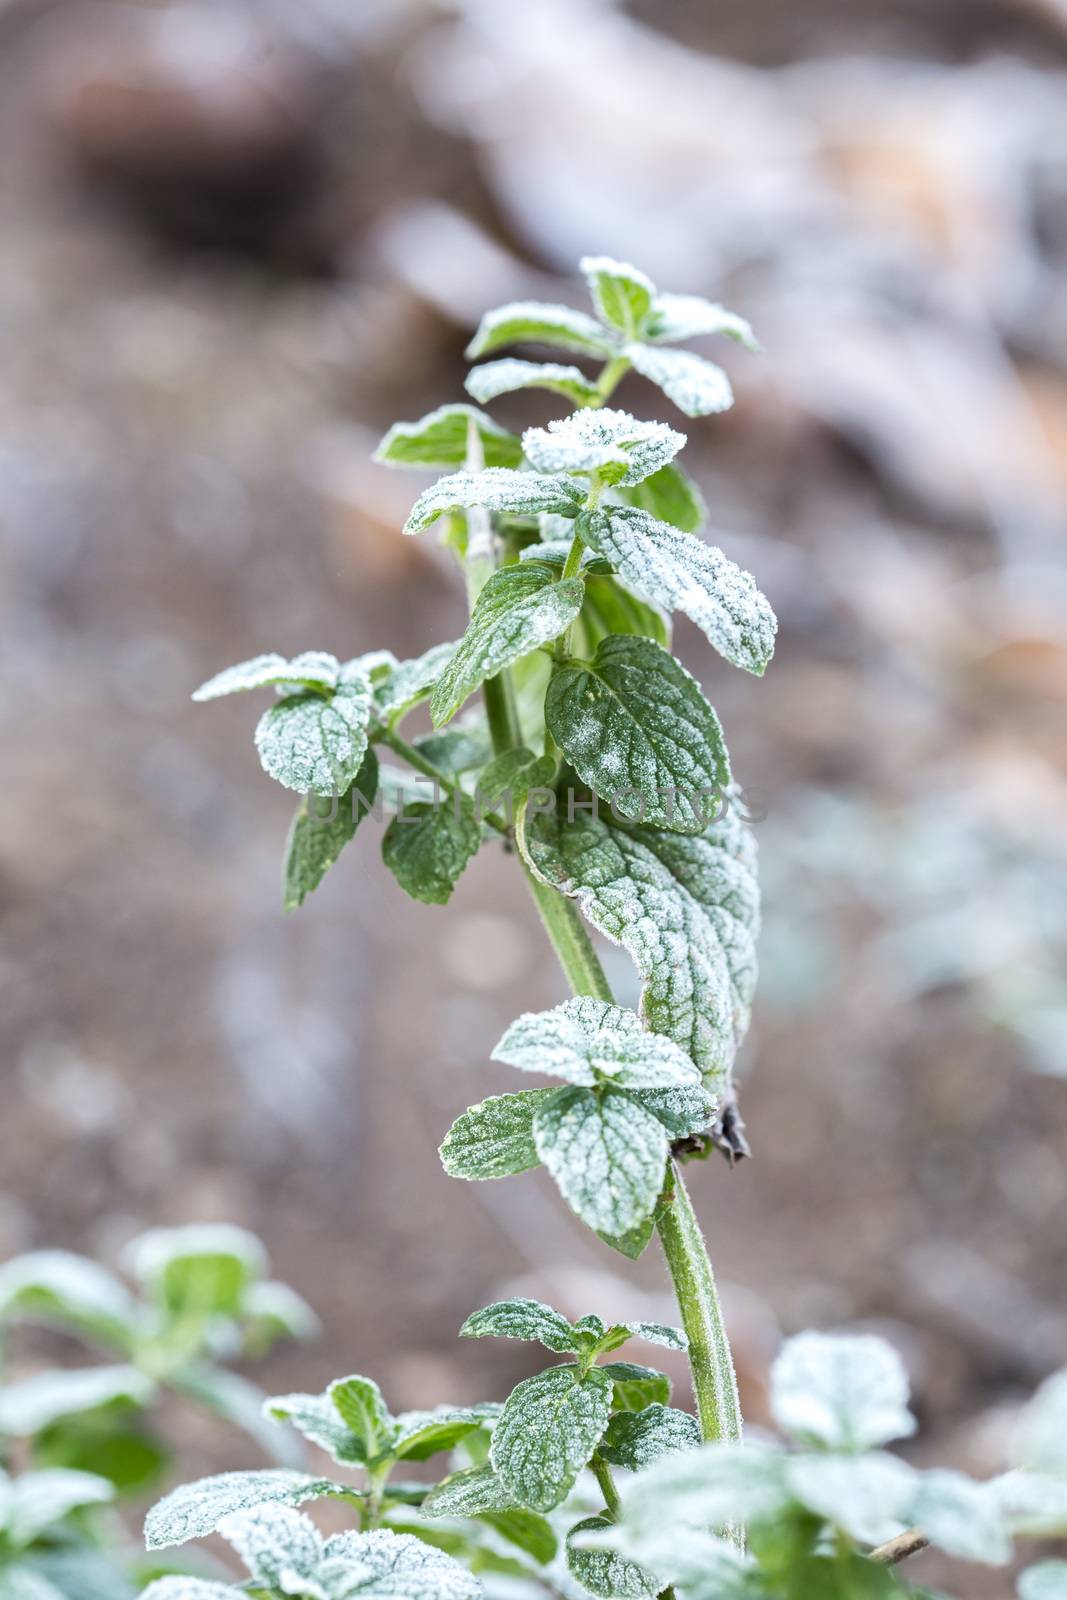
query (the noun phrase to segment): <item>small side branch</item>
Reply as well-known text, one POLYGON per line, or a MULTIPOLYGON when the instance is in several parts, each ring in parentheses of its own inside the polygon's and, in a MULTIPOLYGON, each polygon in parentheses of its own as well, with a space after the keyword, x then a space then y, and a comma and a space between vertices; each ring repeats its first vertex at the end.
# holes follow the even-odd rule
POLYGON ((872 1550, 869 1555, 869 1559, 883 1565, 894 1566, 927 1548, 929 1544, 927 1537, 918 1530, 908 1530, 872 1550))

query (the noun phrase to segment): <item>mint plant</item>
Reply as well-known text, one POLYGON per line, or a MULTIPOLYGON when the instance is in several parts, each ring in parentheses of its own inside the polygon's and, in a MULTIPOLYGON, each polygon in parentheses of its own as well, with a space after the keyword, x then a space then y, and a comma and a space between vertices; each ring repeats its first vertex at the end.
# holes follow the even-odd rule
MULTIPOLYGON (((534 1300, 504 1301, 472 1314, 462 1335, 532 1340, 556 1358, 496 1403, 393 1416, 370 1378, 342 1377, 323 1393, 278 1396, 265 1405, 333 1461, 327 1476, 282 1469, 224 1474, 174 1491, 147 1518, 146 1540, 156 1550, 221 1531, 248 1570, 241 1593, 339 1600, 351 1595, 465 1595, 521 1579, 526 1594, 808 1600, 912 1593, 895 1572, 898 1557, 931 1542, 971 1560, 1006 1561, 1015 1530, 1067 1528, 1062 1449, 1038 1429, 1046 1455, 995 1487, 914 1471, 881 1447, 912 1428, 902 1370, 881 1341, 806 1335, 788 1344, 775 1370, 775 1416, 795 1447, 742 1444, 737 1385, 708 1255, 681 1167, 719 1147, 733 1163, 748 1153, 732 1075, 754 992, 759 908, 755 842, 719 720, 699 683, 669 651, 672 613, 688 615, 726 662, 759 677, 772 659, 776 618, 751 576, 698 536, 706 508, 678 461, 685 434, 608 405, 628 371, 650 380, 688 418, 708 417, 732 404, 723 369, 676 344, 713 335, 758 349, 745 320, 697 296, 662 293, 638 269, 599 256, 582 262, 594 313, 524 302, 487 313, 471 344, 467 391, 481 405, 518 390, 539 389, 568 402, 569 414, 516 436, 468 402, 390 428, 376 455, 385 465, 446 469, 413 503, 405 534, 435 530, 462 570, 471 614, 464 636, 404 662, 382 647, 344 661, 320 651, 263 655, 217 674, 193 698, 274 690, 254 734, 263 769, 300 796, 285 857, 284 904, 293 909, 311 894, 369 816, 384 824, 382 857, 405 893, 440 906, 481 847, 501 845, 525 879, 573 994, 551 1010, 515 1020, 493 1052, 497 1061, 553 1082, 490 1097, 460 1113, 440 1147, 445 1170, 468 1181, 499 1179, 543 1164, 569 1208, 612 1249, 636 1259, 657 1235, 676 1294, 681 1328, 604 1322, 593 1310, 574 1323, 534 1300), (665 1374, 614 1355, 632 1338, 688 1351, 697 1416, 672 1406, 665 1374), (642 985, 638 1011, 616 1004, 588 928, 628 952, 642 985), (297 1507, 326 1497, 350 1506, 355 1527, 326 1539, 297 1507), (518 343, 597 361, 600 369, 495 354, 518 343), (436 1481, 398 1474, 448 1452, 436 1481), (412 732, 406 719, 424 704, 431 730, 412 732)), ((222 1600, 233 1588, 169 1576, 146 1591, 151 1600, 222 1600)), ((1062 1596, 1062 1576, 1045 1565, 1026 1578, 1025 1600, 1062 1596)))
POLYGON ((67 1331, 111 1357, 111 1363, 70 1369, 49 1369, 0 1385, 0 1444, 7 1452, 21 1440, 34 1465, 90 1470, 124 1491, 139 1490, 159 1476, 168 1461, 168 1448, 147 1419, 159 1396, 167 1389, 249 1433, 274 1460, 294 1459, 286 1434, 262 1416, 263 1392, 221 1363, 241 1357, 264 1355, 279 1338, 307 1338, 318 1328, 315 1316, 296 1291, 267 1277, 268 1260, 260 1241, 242 1229, 221 1224, 150 1230, 132 1242, 126 1256, 138 1293, 92 1259, 61 1251, 41 1251, 14 1258, 0 1267, 0 1330, 31 1322, 67 1331))

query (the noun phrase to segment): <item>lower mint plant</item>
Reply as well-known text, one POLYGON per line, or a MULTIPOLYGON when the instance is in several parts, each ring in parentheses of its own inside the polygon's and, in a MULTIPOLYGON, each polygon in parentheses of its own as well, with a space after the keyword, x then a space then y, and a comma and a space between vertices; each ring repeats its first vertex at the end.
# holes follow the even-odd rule
MULTIPOLYGON (((991 1485, 913 1469, 882 1447, 912 1430, 904 1374, 893 1351, 878 1339, 804 1334, 786 1345, 774 1371, 773 1409, 789 1446, 743 1442, 736 1380, 708 1253, 683 1177, 684 1162, 718 1148, 734 1163, 748 1153, 732 1075, 755 988, 759 903, 755 843, 720 721, 700 684, 670 652, 672 614, 688 615, 726 663, 759 677, 773 656, 776 618, 752 577, 699 535, 704 500, 677 460, 686 435, 608 404, 631 369, 692 419, 720 413, 733 399, 722 368, 676 345, 712 335, 758 350, 745 320, 695 295, 663 293, 637 268, 599 256, 582 262, 594 312, 526 302, 488 312, 471 342, 467 392, 482 405, 519 389, 540 389, 569 403, 571 413, 517 436, 468 402, 390 428, 376 454, 383 464, 445 470, 414 502, 404 533, 435 529, 462 569, 471 617, 462 638, 403 662, 381 647, 344 661, 323 651, 263 655, 216 674, 193 698, 272 690, 254 737, 266 773, 300 796, 285 857, 284 904, 292 910, 316 889, 370 815, 384 822, 383 858, 403 891, 429 905, 445 905, 465 867, 484 846, 502 847, 528 885, 573 997, 510 1025, 493 1059, 551 1082, 488 1098, 458 1115, 440 1150, 450 1175, 483 1182, 544 1165, 568 1207, 612 1249, 636 1259, 657 1235, 677 1299, 680 1329, 568 1318, 533 1300, 502 1301, 470 1316, 460 1333, 540 1342, 555 1358, 497 1403, 393 1415, 370 1378, 342 1377, 323 1393, 277 1396, 265 1406, 331 1459, 326 1477, 285 1468, 223 1475, 175 1490, 150 1512, 145 1533, 152 1550, 221 1532, 247 1570, 239 1588, 191 1577, 160 1577, 148 1600, 222 1600, 227 1594, 341 1600, 350 1595, 465 1596, 503 1584, 561 1596, 794 1600, 921 1594, 898 1575, 899 1560, 931 1543, 967 1560, 1005 1563, 1016 1532, 1067 1532, 1062 1379, 1036 1401, 1021 1469, 991 1485), (672 1406, 667 1375, 614 1355, 631 1338, 688 1352, 697 1415, 672 1406), (588 929, 629 954, 642 985, 637 1011, 617 1005, 588 929), (299 1506, 325 1498, 349 1506, 354 1527, 326 1539, 299 1506), (518 343, 595 361, 599 369, 496 355, 518 343), (431 731, 410 732, 408 715, 425 704, 431 731), (421 1464, 444 1456, 443 1471, 429 1481, 421 1464)), ((1064 1600, 1063 1564, 1041 1562, 1022 1579, 1022 1600, 1064 1600)))

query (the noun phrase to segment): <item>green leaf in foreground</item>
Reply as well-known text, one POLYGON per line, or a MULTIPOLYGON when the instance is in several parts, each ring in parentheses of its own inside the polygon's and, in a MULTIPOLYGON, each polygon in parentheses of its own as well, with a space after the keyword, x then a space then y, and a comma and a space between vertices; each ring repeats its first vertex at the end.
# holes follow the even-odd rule
POLYGON ((154 1505, 146 1517, 144 1530, 147 1549, 153 1550, 184 1543, 214 1533, 222 1520, 233 1513, 261 1504, 296 1506, 312 1499, 354 1493, 350 1489, 326 1479, 286 1469, 267 1469, 258 1471, 225 1473, 180 1486, 154 1505))
POLYGON ((255 731, 255 742, 264 770, 286 787, 300 792, 327 795, 344 793, 356 778, 366 752, 372 703, 370 682, 362 673, 352 670, 331 696, 313 691, 285 696, 263 714, 255 731))
POLYGON ((674 1040, 706 1074, 721 1080, 745 1031, 756 972, 755 941, 760 921, 753 834, 732 809, 702 836, 686 836, 645 828, 617 828, 602 818, 582 816, 569 823, 563 815, 540 813, 527 819, 526 844, 535 870, 550 885, 575 898, 593 927, 628 950, 644 982, 640 1011, 647 1027, 674 1040))
POLYGON ((442 478, 419 496, 404 527, 405 534, 417 534, 449 510, 481 507, 489 511, 525 516, 535 516, 543 514, 575 515, 584 497, 580 488, 568 478, 502 468, 488 468, 480 472, 459 472, 442 478))
POLYGON ((441 798, 440 803, 418 802, 407 807, 390 821, 382 843, 383 859, 401 886, 411 897, 428 904, 446 904, 460 876, 479 848, 481 832, 471 797, 457 791, 455 795, 441 798))
POLYGON ((460 1337, 499 1337, 538 1342, 557 1353, 572 1353, 577 1348, 573 1329, 567 1318, 541 1302, 525 1297, 495 1303, 472 1314, 460 1329, 460 1337))
POLYGON ((431 699, 431 716, 437 728, 448 722, 466 699, 486 680, 531 651, 557 638, 580 614, 584 587, 578 577, 557 582, 550 566, 532 560, 502 568, 487 580, 479 595, 466 632, 438 680, 431 699))
POLYGON ((613 1383, 602 1369, 595 1367, 583 1375, 575 1364, 552 1368, 520 1383, 507 1400, 495 1431, 491 1451, 492 1465, 505 1488, 523 1505, 537 1511, 549 1511, 565 1498, 580 1471, 589 1460, 608 1421, 613 1383))
POLYGON ((575 1536, 608 1530, 614 1525, 605 1517, 589 1517, 575 1524, 567 1537, 567 1565, 572 1575, 589 1592, 605 1600, 653 1600, 663 1586, 658 1579, 614 1550, 587 1548, 572 1542, 575 1536))
POLYGON ((601 641, 592 662, 563 664, 552 674, 545 709, 547 727, 583 781, 612 805, 620 821, 638 821, 683 832, 700 832, 714 815, 731 782, 729 760, 720 721, 694 678, 666 650, 651 640, 629 635, 610 635, 601 641))
POLYGON ((337 685, 341 669, 336 657, 326 652, 308 651, 290 659, 275 653, 267 653, 222 670, 198 688, 191 697, 198 703, 229 695, 270 686, 299 686, 322 690, 334 689, 337 685))
POLYGON ((556 363, 539 363, 513 358, 504 358, 472 368, 465 380, 465 387, 476 400, 485 403, 504 394, 530 388, 542 389, 561 394, 578 406, 597 399, 598 388, 578 367, 556 363))
POLYGON ((418 467, 461 466, 467 461, 469 429, 473 423, 480 441, 484 464, 488 467, 516 467, 523 457, 520 440, 477 408, 464 404, 442 405, 416 422, 398 422, 389 429, 375 452, 374 459, 384 464, 418 467))
POLYGON ((604 482, 631 485, 641 482, 671 461, 686 442, 685 436, 662 423, 639 421, 627 412, 613 409, 578 410, 570 416, 551 421, 546 428, 528 428, 522 438, 525 455, 536 469, 550 473, 596 473, 604 482))
POLYGON ((787 1341, 771 1370, 771 1409, 778 1426, 798 1440, 829 1449, 859 1452, 911 1434, 916 1423, 908 1408, 908 1380, 900 1357, 886 1341, 871 1335, 840 1335, 806 1332, 787 1341))
POLYGON ((662 1457, 678 1451, 698 1448, 702 1441, 699 1425, 695 1417, 686 1412, 659 1404, 652 1404, 639 1411, 623 1411, 613 1417, 604 1438, 599 1447, 601 1455, 611 1463, 635 1472, 644 1471, 662 1457))
POLYGON ((629 1089, 667 1089, 699 1083, 699 1072, 683 1051, 662 1036, 644 1031, 635 1012, 588 997, 575 997, 544 1013, 524 1013, 508 1028, 492 1053, 492 1059, 522 1070, 548 1074, 589 1088, 602 1083, 629 1089))
POLYGON ((316 889, 347 843, 353 838, 361 820, 373 806, 378 790, 378 763, 373 749, 369 745, 352 786, 343 795, 330 797, 328 802, 317 796, 304 797, 294 816, 287 844, 284 871, 284 907, 287 911, 298 908, 310 893, 316 889))
POLYGON ((733 405, 733 392, 728 376, 722 368, 690 352, 665 349, 642 344, 629 344, 624 352, 635 370, 657 385, 670 400, 688 417, 700 417, 725 411, 733 405))
POLYGON ((589 315, 561 305, 536 302, 514 302, 486 313, 466 351, 468 359, 474 359, 500 348, 516 343, 546 345, 605 358, 616 352, 616 341, 589 315))
POLYGON ((631 1362, 615 1362, 605 1364, 600 1368, 611 1377, 613 1384, 613 1410, 640 1411, 652 1404, 668 1404, 671 1394, 671 1381, 666 1375, 652 1368, 631 1362))
POLYGON ((694 481, 673 461, 638 483, 627 487, 619 487, 616 491, 625 502, 645 511, 653 517, 689 533, 696 533, 707 518, 707 506, 701 493, 694 481))
POLYGON ((750 575, 718 550, 633 506, 616 506, 583 515, 577 528, 588 543, 611 561, 620 576, 640 594, 671 611, 681 611, 697 624, 717 651, 734 665, 761 676, 773 654, 776 625, 775 614, 750 575))
POLYGON ((662 1186, 669 1143, 665 1127, 626 1092, 611 1088, 596 1092, 576 1086, 563 1089, 535 1110, 534 1135, 538 1152, 571 1209, 594 1230, 614 1235, 623 1234, 653 1212, 662 1186))
POLYGON ((580 261, 580 268, 585 278, 597 313, 605 324, 632 338, 640 333, 652 307, 656 291, 654 285, 646 275, 631 265, 605 256, 587 256, 580 261))
POLYGON ((1067 1600, 1067 1561, 1047 1560, 1036 1564, 1025 1570, 1019 1578, 1017 1589, 1019 1600, 1067 1600))
POLYGON ((556 1093, 555 1089, 541 1089, 491 1097, 470 1108, 456 1120, 440 1148, 442 1164, 449 1175, 470 1180, 493 1179, 518 1173, 540 1165, 540 1161, 533 1135, 533 1120, 537 1107, 556 1093))

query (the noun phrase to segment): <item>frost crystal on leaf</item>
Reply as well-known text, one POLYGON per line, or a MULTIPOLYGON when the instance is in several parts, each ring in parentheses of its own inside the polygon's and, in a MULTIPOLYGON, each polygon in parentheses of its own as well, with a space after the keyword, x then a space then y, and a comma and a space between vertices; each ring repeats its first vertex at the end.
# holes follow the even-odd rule
POLYGON ((184 1543, 214 1533, 225 1516, 268 1502, 290 1506, 326 1496, 346 1495, 354 1491, 329 1480, 286 1469, 269 1469, 257 1471, 226 1473, 181 1486, 166 1496, 149 1511, 145 1521, 146 1547, 151 1550, 184 1543))
POLYGON ((468 359, 474 359, 511 344, 530 344, 547 345, 580 353, 604 357, 616 353, 616 339, 587 314, 562 305, 534 302, 514 302, 486 313, 466 351, 468 359))
POLYGON ((398 422, 389 429, 374 454, 374 460, 384 464, 416 467, 461 466, 467 461, 469 429, 472 422, 479 436, 484 463, 488 467, 516 467, 521 460, 522 451, 519 439, 475 407, 461 403, 441 406, 416 422, 398 422))
POLYGON ((519 1298, 493 1304, 470 1315, 460 1329, 460 1337, 500 1337, 539 1342, 556 1353, 571 1353, 577 1348, 573 1328, 567 1319, 547 1305, 533 1299, 519 1298))
POLYGON ((961 1473, 948 1470, 936 1470, 923 1473, 907 1520, 920 1528, 933 1545, 958 1559, 1002 1566, 1012 1557, 1012 1539, 993 1484, 975 1482, 961 1473))
POLYGON ((318 797, 306 797, 300 804, 294 816, 287 843, 284 873, 284 905, 286 910, 296 909, 316 889, 347 843, 354 837, 357 827, 374 803, 379 785, 378 762, 373 748, 368 746, 358 773, 351 787, 344 793, 325 802, 318 797))
POLYGON ((605 1600, 653 1600, 664 1586, 658 1579, 614 1550, 586 1548, 580 1541, 582 1535, 610 1530, 614 1524, 604 1517, 590 1517, 578 1522, 569 1532, 567 1542, 567 1562, 570 1572, 587 1591, 605 1600))
POLYGON ((529 428, 521 440, 528 460, 540 471, 552 473, 598 472, 605 481, 625 486, 638 484, 669 463, 685 444, 686 436, 661 423, 641 422, 625 411, 589 408, 550 422, 546 428, 529 428))
POLYGON ((329 698, 314 692, 286 696, 264 713, 255 730, 255 742, 264 770, 283 785, 298 792, 328 795, 345 793, 357 775, 368 746, 368 727, 372 708, 371 687, 365 676, 353 672, 329 698))
POLYGON ((513 358, 504 358, 473 368, 465 378, 465 387, 474 398, 485 403, 503 394, 529 388, 538 388, 561 394, 577 405, 597 399, 598 388, 578 367, 556 363, 539 363, 513 358))
POLYGON ((549 1511, 564 1499, 582 1467, 588 1462, 608 1421, 613 1383, 603 1368, 594 1367, 583 1376, 575 1364, 552 1368, 520 1383, 507 1400, 493 1437, 490 1461, 506 1490, 515 1495, 519 1503, 537 1511, 549 1511))
POLYGON ((491 1179, 515 1174, 539 1165, 540 1160, 533 1137, 533 1119, 537 1107, 556 1092, 551 1088, 490 1097, 470 1108, 456 1120, 439 1149, 442 1163, 448 1175, 471 1180, 491 1179))
POLYGON ((859 1541, 876 1545, 902 1531, 910 1515, 916 1485, 915 1470, 895 1457, 879 1452, 858 1456, 842 1456, 825 1453, 788 1456, 785 1468, 787 1486, 800 1503, 859 1541))
POLYGON ((551 567, 533 561, 505 567, 492 575, 481 590, 467 630, 437 682, 430 703, 432 720, 437 728, 447 722, 480 684, 531 651, 557 638, 579 616, 583 598, 583 585, 579 578, 556 582, 551 567))
POLYGON ((552 1075, 585 1087, 608 1082, 627 1089, 670 1088, 699 1083, 699 1071, 683 1051, 661 1035, 646 1032, 634 1012, 584 996, 567 1001, 547 1013, 524 1013, 508 1029, 490 1058, 519 1069, 552 1075))
POLYGON ((623 1234, 652 1213, 663 1184, 669 1141, 663 1124, 630 1095, 614 1087, 595 1092, 578 1086, 562 1089, 535 1112, 534 1135, 539 1154, 568 1204, 593 1230, 613 1235, 623 1234))
POLYGON ((458 472, 441 479, 425 491, 415 503, 403 529, 408 535, 420 532, 448 510, 481 507, 490 511, 526 516, 536 516, 546 512, 574 517, 583 499, 582 490, 568 478, 502 468, 488 468, 480 472, 458 472))
POLYGON ((631 265, 603 256, 587 256, 580 261, 580 269, 585 277, 597 313, 605 324, 630 338, 641 332, 654 300, 655 286, 645 274, 631 265))
POLYGON ((116 1277, 87 1258, 64 1251, 38 1251, 16 1257, 0 1267, 0 1319, 30 1318, 64 1327, 77 1327, 125 1350, 129 1348, 138 1310, 128 1290, 116 1277))
POLYGON ((729 378, 722 368, 690 352, 667 349, 640 344, 629 344, 624 351, 635 370, 657 385, 674 404, 688 417, 699 417, 723 412, 732 406, 734 397, 729 378))
POLYGON ((394 817, 387 828, 382 845, 383 859, 401 886, 411 897, 428 904, 446 904, 456 883, 481 844, 481 832, 472 800, 463 792, 435 804, 419 802, 405 807, 402 815, 394 817))
POLYGON ((689 536, 634 507, 624 505, 583 515, 578 529, 589 544, 610 560, 621 577, 639 593, 669 610, 683 611, 699 626, 716 650, 733 664, 761 676, 773 654, 776 622, 772 609, 750 575, 727 558, 721 550, 689 536))
POLYGON ((194 701, 203 702, 231 694, 271 686, 291 685, 322 689, 332 689, 337 685, 340 665, 336 657, 326 652, 308 651, 289 659, 275 653, 264 654, 221 671, 196 690, 192 697, 194 701))
POLYGON ((545 701, 546 725, 584 783, 612 805, 620 821, 636 821, 689 833, 701 831, 716 811, 732 780, 722 726, 695 679, 656 641, 625 634, 611 634, 600 641, 593 662, 560 666, 553 674, 545 701))
POLYGON ((656 296, 644 330, 644 337, 653 342, 679 342, 710 335, 725 335, 754 353, 761 349, 747 320, 721 306, 696 295, 665 293, 656 296))
POLYGON ((771 1369, 771 1410, 779 1426, 797 1440, 839 1450, 861 1451, 913 1433, 917 1424, 908 1409, 908 1380, 899 1356, 884 1340, 868 1335, 830 1335, 808 1331, 787 1341, 771 1369))
POLYGON ((683 1411, 654 1403, 639 1412, 623 1412, 613 1417, 600 1447, 600 1453, 610 1462, 635 1472, 644 1471, 664 1456, 683 1450, 698 1449, 702 1441, 699 1425, 694 1417, 683 1411))

